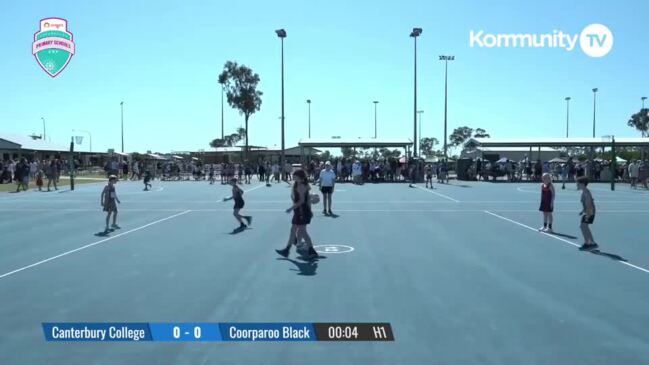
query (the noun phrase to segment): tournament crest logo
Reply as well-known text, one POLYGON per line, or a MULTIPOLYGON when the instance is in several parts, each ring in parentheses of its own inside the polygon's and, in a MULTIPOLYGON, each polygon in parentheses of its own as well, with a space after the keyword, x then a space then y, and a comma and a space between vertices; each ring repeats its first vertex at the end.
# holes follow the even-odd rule
POLYGON ((52 77, 55 77, 63 71, 70 61, 75 52, 75 45, 73 41, 73 34, 67 30, 67 20, 59 18, 49 18, 40 20, 40 30, 34 34, 34 41, 32 45, 32 52, 41 68, 52 77))

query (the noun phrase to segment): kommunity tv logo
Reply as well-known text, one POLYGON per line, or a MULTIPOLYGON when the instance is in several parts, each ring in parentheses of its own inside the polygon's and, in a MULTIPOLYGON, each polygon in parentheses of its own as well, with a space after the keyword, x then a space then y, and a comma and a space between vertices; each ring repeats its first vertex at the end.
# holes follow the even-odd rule
POLYGON ((496 34, 488 33, 483 30, 476 31, 471 30, 469 36, 470 47, 487 48, 561 48, 569 52, 573 51, 576 47, 578 42, 583 52, 590 57, 600 58, 608 54, 611 50, 613 46, 614 38, 612 33, 609 28, 601 24, 590 24, 583 29, 580 34, 573 34, 564 32, 560 30, 554 30, 550 33, 502 33, 496 34))

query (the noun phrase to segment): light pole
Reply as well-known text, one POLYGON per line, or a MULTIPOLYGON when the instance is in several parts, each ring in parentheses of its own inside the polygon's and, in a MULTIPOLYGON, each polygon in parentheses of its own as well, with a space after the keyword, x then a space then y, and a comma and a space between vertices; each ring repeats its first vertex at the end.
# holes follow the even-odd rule
POLYGON ((280 29, 275 31, 277 35, 281 41, 281 148, 280 165, 282 169, 284 168, 285 158, 285 140, 284 123, 285 119, 284 106, 284 54, 283 49, 284 39, 288 35, 284 29, 280 29))
POLYGON ((89 152, 93 153, 92 152, 92 136, 90 132, 85 130, 73 129, 73 132, 80 132, 88 134, 89 138, 89 152))
POLYGON ((417 144, 418 146, 417 139, 417 38, 422 34, 422 28, 414 28, 410 34, 410 38, 411 36, 414 40, 414 107, 413 111, 414 111, 413 115, 414 121, 414 134, 413 157, 417 157, 417 144))
POLYGON ((596 97, 598 90, 598 88, 594 88, 592 89, 593 93, 593 126, 592 137, 595 138, 596 134, 596 97))
POLYGON ((311 100, 309 99, 307 99, 308 109, 308 137, 310 140, 311 136, 311 109, 310 104, 311 106, 311 100))
POLYGON ((121 108, 121 152, 124 153, 124 125, 123 120, 124 122, 123 113, 123 105, 124 103, 123 100, 120 104, 121 108))
POLYGON ((648 97, 644 96, 642 98, 641 96, 642 106, 642 110, 644 110, 645 106, 645 101, 647 98, 648 97))
POLYGON ((422 125, 421 120, 421 115, 422 115, 424 111, 423 110, 419 110, 417 113, 419 117, 418 124, 419 122, 419 138, 422 139, 422 134, 421 129, 422 125))
POLYGON ((570 137, 569 136, 569 102, 571 99, 571 97, 565 97, 566 105, 566 138, 570 137))
POLYGON ((223 141, 224 137, 224 82, 220 82, 220 83, 222 87, 221 108, 221 130, 222 134, 221 138, 223 141))
POLYGON ((377 106, 379 102, 380 101, 373 101, 374 105, 374 137, 376 140, 377 136, 377 106))
POLYGON ((455 56, 449 55, 439 55, 439 60, 445 61, 445 90, 444 113, 444 142, 443 146, 444 152, 444 157, 447 158, 447 91, 448 77, 447 79, 448 71, 448 61, 453 61, 455 56))
POLYGON ((46 132, 45 121, 44 117, 41 117, 43 125, 43 138, 42 138, 44 142, 46 139, 46 132))

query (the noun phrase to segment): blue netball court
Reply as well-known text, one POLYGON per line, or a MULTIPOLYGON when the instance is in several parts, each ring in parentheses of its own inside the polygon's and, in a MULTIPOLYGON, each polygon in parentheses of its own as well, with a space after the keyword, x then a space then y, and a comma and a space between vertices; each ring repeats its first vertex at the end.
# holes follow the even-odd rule
POLYGON ((232 203, 220 201, 229 194, 229 187, 201 182, 155 182, 152 192, 144 192, 138 182, 118 182, 120 228, 104 238, 95 234, 103 230, 104 218, 99 198, 103 183, 80 185, 74 192, 1 194, 0 205, 0 364, 308 364, 649 364, 649 290, 649 254, 647 226, 649 219, 649 192, 618 185, 616 192, 603 184, 590 184, 598 210, 593 230, 601 252, 580 252, 579 193, 573 184, 558 190, 554 216, 554 235, 537 232, 541 222, 539 184, 477 183, 453 182, 433 190, 401 184, 336 185, 333 206, 334 217, 323 217, 320 206, 313 206, 315 217, 308 229, 322 257, 316 261, 304 261, 293 252, 286 260, 273 251, 286 245, 291 217, 283 211, 290 206, 290 189, 285 182, 268 187, 259 183, 244 186, 245 213, 255 217, 251 228, 233 235, 232 203), (330 343, 46 343, 41 324, 46 322, 390 322, 395 342, 330 343))

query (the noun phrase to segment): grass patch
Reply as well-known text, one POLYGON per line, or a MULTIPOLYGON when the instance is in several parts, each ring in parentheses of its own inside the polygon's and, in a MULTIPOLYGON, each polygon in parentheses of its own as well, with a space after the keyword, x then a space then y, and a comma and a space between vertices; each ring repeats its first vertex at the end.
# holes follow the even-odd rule
MULTIPOLYGON (((0 184, 0 192, 15 192, 17 187, 17 183, 13 183, 9 184, 0 184)), ((65 177, 61 177, 58 184, 59 189, 69 189, 69 178, 65 177)), ((82 184, 101 182, 96 180, 91 180, 75 179, 75 186, 82 184)), ((29 186, 28 192, 31 191, 38 190, 37 185, 36 187, 35 181, 30 181, 29 186)), ((47 188, 47 180, 44 180, 43 188, 46 192, 47 188)))

